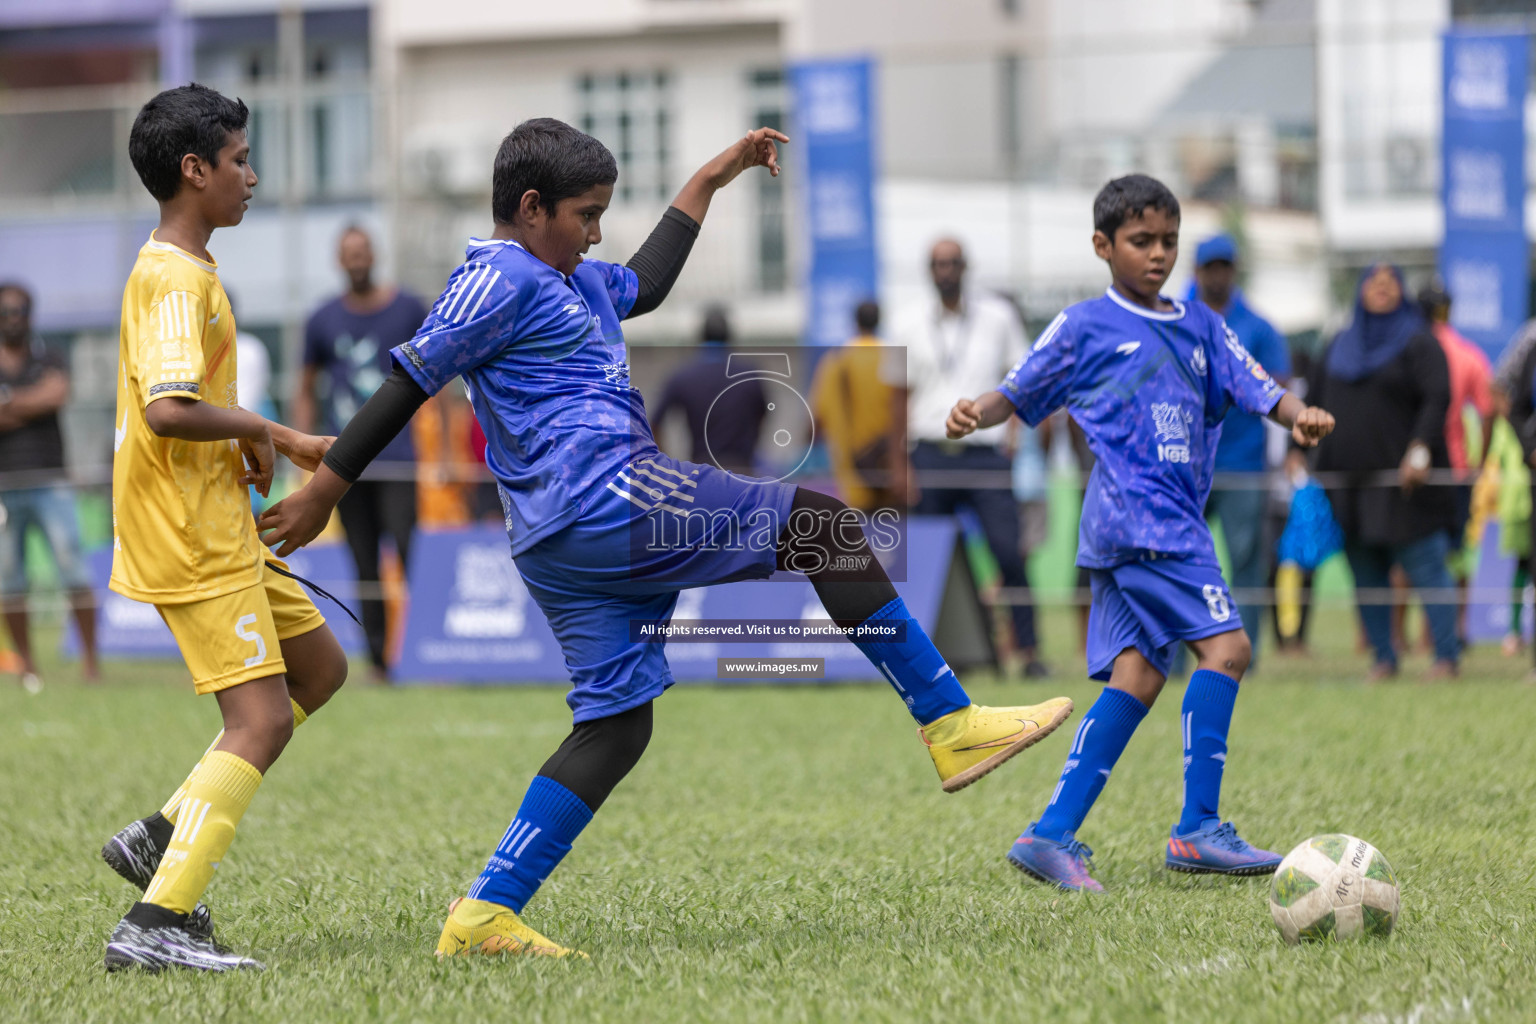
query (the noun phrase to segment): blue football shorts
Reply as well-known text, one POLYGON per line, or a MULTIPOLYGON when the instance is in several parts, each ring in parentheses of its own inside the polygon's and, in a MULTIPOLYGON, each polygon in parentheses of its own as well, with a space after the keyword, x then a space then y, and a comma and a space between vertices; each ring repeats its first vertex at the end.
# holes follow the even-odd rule
POLYGON ((714 467, 679 461, 658 453, 627 467, 590 494, 578 520, 515 557, 517 568, 560 644, 574 686, 567 698, 575 723, 612 716, 651 701, 674 682, 661 642, 635 641, 631 622, 669 623, 680 590, 720 583, 767 579, 775 569, 778 535, 787 521, 797 488, 788 483, 739 476, 714 467))
POLYGON ((1241 617, 1218 567, 1148 553, 1144 558, 1105 569, 1090 569, 1092 602, 1089 613, 1087 655, 1090 677, 1102 681, 1109 680, 1114 660, 1127 648, 1136 648, 1166 678, 1177 644, 1243 628, 1241 617))

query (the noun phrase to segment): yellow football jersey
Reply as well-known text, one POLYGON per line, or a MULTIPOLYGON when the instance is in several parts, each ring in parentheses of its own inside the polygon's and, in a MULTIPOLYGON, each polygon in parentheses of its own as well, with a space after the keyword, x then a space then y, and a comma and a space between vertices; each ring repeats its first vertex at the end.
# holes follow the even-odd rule
POLYGON ((148 427, 145 409, 154 400, 173 395, 201 400, 225 408, 236 407, 235 324, 216 266, 170 244, 156 241, 153 235, 140 251, 124 291, 120 335, 120 363, 114 443, 113 484, 114 557, 110 588, 130 598, 157 604, 179 604, 212 598, 261 583, 262 559, 246 486, 238 483, 244 464, 235 441, 195 442, 159 437, 148 427))

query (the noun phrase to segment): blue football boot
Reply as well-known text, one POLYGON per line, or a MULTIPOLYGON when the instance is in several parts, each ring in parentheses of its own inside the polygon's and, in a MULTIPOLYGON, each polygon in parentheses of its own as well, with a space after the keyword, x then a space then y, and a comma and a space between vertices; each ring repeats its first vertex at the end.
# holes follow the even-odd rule
POLYGON ((1273 874, 1283 859, 1282 855, 1252 846, 1240 837, 1232 824, 1213 818, 1205 821, 1202 828, 1194 832, 1181 835, 1175 825, 1167 842, 1166 865, 1171 870, 1189 873, 1204 873, 1246 876, 1273 874))
POLYGON ((1067 833, 1060 842, 1039 836, 1034 833, 1036 822, 1031 824, 1008 852, 1007 858, 1015 867, 1033 878, 1067 891, 1103 892, 1103 886, 1092 878, 1088 869, 1093 854, 1090 848, 1075 839, 1074 833, 1067 833))

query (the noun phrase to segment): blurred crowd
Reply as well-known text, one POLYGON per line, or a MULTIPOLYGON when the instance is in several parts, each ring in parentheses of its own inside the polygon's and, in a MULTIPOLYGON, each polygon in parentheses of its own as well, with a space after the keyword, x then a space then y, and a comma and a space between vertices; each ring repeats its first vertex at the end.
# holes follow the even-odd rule
MULTIPOLYGON (((1278 655, 1307 653, 1314 574, 1341 551, 1354 581, 1360 644, 1375 679, 1394 676, 1403 652, 1421 645, 1432 657, 1431 678, 1455 676, 1468 639, 1468 590, 1489 524, 1497 524, 1499 554, 1515 561, 1503 649, 1511 657, 1523 650, 1523 593, 1531 577, 1536 413, 1536 319, 1511 338, 1498 366, 1450 325, 1453 296, 1435 279, 1412 294, 1399 269, 1369 266, 1359 279, 1348 324, 1318 350, 1290 344, 1244 297, 1240 245, 1225 233, 1200 241, 1188 295, 1221 313, 1238 342, 1276 379, 1337 416, 1338 430, 1312 453, 1303 453, 1278 427, 1234 409, 1226 415, 1206 515, 1223 537, 1226 572, 1257 655, 1267 632, 1278 655), (1410 631, 1412 602, 1422 605, 1421 629, 1410 631)), ((1078 514, 1072 500, 1095 460, 1066 411, 1034 430, 1017 421, 950 441, 942 424, 955 399, 992 390, 1031 345, 1023 311, 1013 297, 973 285, 963 245, 946 237, 927 254, 931 288, 922 300, 887 317, 872 298, 851 310, 846 345, 817 353, 804 398, 817 445, 792 469, 824 477, 851 508, 953 518, 966 545, 979 598, 991 610, 1001 664, 1027 678, 1044 677, 1075 653, 1059 632, 1044 638, 1029 567, 1048 543, 1067 544, 1078 514)), ((83 678, 97 679, 96 600, 59 423, 71 389, 68 363, 42 345, 32 328, 33 294, 13 283, 0 285, 0 601, 12 648, 1 665, 29 687, 40 686, 29 628, 30 567, 50 566, 79 638, 83 678)), ((342 500, 336 528, 356 566, 364 630, 376 679, 387 679, 405 569, 417 525, 501 520, 500 502, 484 468, 484 439, 462 395, 445 391, 342 500)), ((389 349, 410 338, 427 312, 421 298, 376 277, 373 239, 353 226, 340 237, 336 254, 343 288, 309 316, 291 395, 275 395, 268 347, 247 332, 238 335, 239 402, 270 417, 281 403, 298 430, 337 433, 389 374, 389 349)), ((646 395, 655 434, 671 454, 738 472, 777 475, 787 430, 764 381, 732 379, 730 313, 718 307, 706 310, 695 348, 646 395)), ((1078 575, 1079 644, 1086 626, 1086 580, 1078 575)))
MULTIPOLYGON (((1498 555, 1515 560, 1502 647, 1511 657, 1524 649, 1522 604, 1531 573, 1533 492, 1529 469, 1536 447, 1533 377, 1536 372, 1536 319, 1512 338, 1496 372, 1484 351, 1451 327, 1452 297, 1437 278, 1411 294, 1398 267, 1375 264, 1361 274, 1346 325, 1320 347, 1293 345, 1244 297, 1240 248, 1233 236, 1219 234, 1199 242, 1187 300, 1200 300, 1222 314, 1237 341, 1279 382, 1336 415, 1339 429, 1314 452, 1303 452, 1278 427, 1235 409, 1226 414, 1206 515, 1223 539, 1224 566, 1256 654, 1266 633, 1278 655, 1307 655, 1315 572, 1341 552, 1354 582, 1358 648, 1368 656, 1373 680, 1395 676, 1403 652, 1419 647, 1431 656, 1429 679, 1457 676, 1468 639, 1469 590, 1489 524, 1498 525, 1498 555)), ((846 345, 818 359, 808 402, 836 491, 850 506, 867 511, 894 506, 921 515, 954 517, 976 555, 973 576, 996 617, 996 641, 1006 667, 1027 677, 1049 676, 1030 576, 1032 556, 1076 527, 1074 501, 1052 501, 1054 480, 1076 495, 1095 458, 1065 410, 1036 430, 1015 421, 953 442, 942 425, 954 399, 990 391, 1029 348, 1024 316, 1012 297, 968 284, 966 255, 960 242, 942 238, 928 254, 932 293, 884 322, 879 304, 868 299, 854 308, 846 345), (1052 514, 1074 521, 1055 529, 1052 514)), ((722 310, 712 310, 704 334, 709 354, 670 381, 657 415, 685 409, 694 441, 691 457, 702 458, 705 410, 719 389, 729 329, 722 310)), ((765 415, 761 403, 734 404, 738 438, 757 438, 765 415)), ((764 467, 752 446, 737 445, 730 468, 764 467)), ((1086 627, 1087 575, 1078 570, 1079 646, 1086 627)))

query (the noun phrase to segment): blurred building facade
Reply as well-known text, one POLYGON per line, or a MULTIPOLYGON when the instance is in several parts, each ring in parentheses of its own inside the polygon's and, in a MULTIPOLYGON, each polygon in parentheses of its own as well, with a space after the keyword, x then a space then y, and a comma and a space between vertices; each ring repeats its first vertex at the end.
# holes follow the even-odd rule
MULTIPOLYGON (((1326 326, 1355 267, 1383 254, 1427 270, 1442 230, 1439 206, 1440 35, 1454 19, 1536 21, 1536 0, 1071 0, 596 0, 562 6, 520 0, 7 0, 0 8, 0 274, 34 288, 40 328, 72 345, 77 395, 69 431, 78 462, 105 463, 121 283, 155 216, 126 159, 126 137, 136 107, 163 85, 195 78, 247 100, 259 187, 245 224, 213 245, 242 322, 269 343, 282 397, 305 313, 338 285, 332 250, 342 226, 356 221, 376 229, 385 274, 434 295, 470 235, 489 230, 490 162, 502 134, 529 115, 560 116, 602 137, 620 159, 621 181, 599 256, 626 259, 688 174, 749 126, 796 127, 785 71, 795 60, 865 54, 876 64, 877 225, 883 301, 894 308, 925 289, 924 257, 935 236, 955 233, 966 243, 977 283, 1012 291, 1038 319, 1105 286, 1090 247, 1092 194, 1107 178, 1138 169, 1162 176, 1185 201, 1187 239, 1226 227, 1246 243, 1249 296, 1287 332, 1326 326)), ((670 305, 631 326, 636 343, 686 341, 705 302, 728 302, 744 339, 793 340, 802 326, 803 200, 792 144, 781 180, 756 175, 721 195, 670 305)))
POLYGON ((259 184, 241 229, 216 236, 211 247, 242 324, 268 343, 275 371, 285 375, 294 363, 302 314, 336 286, 334 242, 343 225, 357 221, 381 227, 381 186, 374 126, 377 82, 372 70, 372 11, 363 0, 9 0, 0 7, 0 279, 23 281, 35 294, 35 322, 47 339, 68 346, 75 384, 66 429, 72 464, 88 473, 109 463, 122 284, 156 220, 156 206, 139 183, 127 155, 127 136, 137 109, 160 88, 194 79, 244 99, 251 108, 250 135, 259 184))

